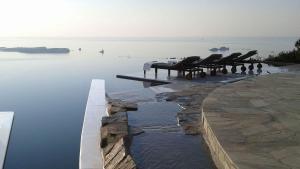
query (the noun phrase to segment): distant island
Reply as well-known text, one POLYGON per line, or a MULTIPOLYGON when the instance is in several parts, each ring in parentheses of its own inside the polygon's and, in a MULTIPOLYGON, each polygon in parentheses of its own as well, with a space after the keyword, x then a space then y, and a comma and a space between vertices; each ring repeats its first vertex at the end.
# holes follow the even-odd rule
POLYGON ((16 47, 12 48, 0 47, 0 52, 17 52, 22 53, 39 54, 45 54, 49 53, 54 54, 63 54, 68 53, 71 51, 67 48, 55 48, 39 47, 16 47))
POLYGON ((222 52, 227 51, 230 49, 227 47, 223 47, 225 46, 218 48, 211 48, 210 51, 212 52, 216 52, 221 51, 222 52))

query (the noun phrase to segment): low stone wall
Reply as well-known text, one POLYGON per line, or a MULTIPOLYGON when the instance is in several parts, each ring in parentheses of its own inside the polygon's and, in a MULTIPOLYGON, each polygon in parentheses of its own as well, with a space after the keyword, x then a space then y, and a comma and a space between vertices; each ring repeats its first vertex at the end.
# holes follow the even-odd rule
POLYGON ((221 145, 218 140, 210 126, 205 116, 205 113, 202 109, 202 128, 203 138, 204 138, 206 143, 210 150, 211 155, 214 162, 218 169, 238 169, 238 168, 231 159, 221 145))

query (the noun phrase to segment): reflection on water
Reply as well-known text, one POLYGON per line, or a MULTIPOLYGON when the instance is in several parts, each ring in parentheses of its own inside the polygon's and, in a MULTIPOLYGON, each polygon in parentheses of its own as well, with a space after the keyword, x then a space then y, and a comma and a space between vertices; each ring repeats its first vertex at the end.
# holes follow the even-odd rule
POLYGON ((146 133, 133 137, 131 148, 131 152, 139 168, 148 169, 181 169, 185 168, 190 169, 206 169, 213 168, 214 166, 208 152, 205 148, 202 137, 198 136, 185 135, 177 124, 176 116, 180 109, 178 105, 174 103, 165 103, 153 102, 140 104, 137 112, 128 112, 129 124, 135 126, 142 128, 146 133))
POLYGON ((257 69, 257 73, 260 74, 262 73, 262 69, 257 69))
POLYGON ((188 136, 181 133, 158 132, 150 133, 152 132, 147 132, 143 134, 134 137, 133 142, 131 149, 133 156, 136 161, 138 167, 144 169, 207 169, 214 168, 211 159, 209 158, 207 150, 205 150, 203 143, 203 139, 198 136, 188 136))

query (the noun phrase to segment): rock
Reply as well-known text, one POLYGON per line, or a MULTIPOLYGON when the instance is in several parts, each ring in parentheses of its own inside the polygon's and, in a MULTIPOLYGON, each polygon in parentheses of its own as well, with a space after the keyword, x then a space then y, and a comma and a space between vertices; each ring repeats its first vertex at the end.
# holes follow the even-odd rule
POLYGON ((134 103, 126 102, 123 101, 118 99, 109 99, 108 104, 108 110, 109 114, 114 114, 118 112, 135 111, 137 110, 137 107, 138 105, 134 103))
POLYGON ((125 102, 121 102, 117 103, 113 103, 112 106, 115 107, 121 107, 127 110, 128 111, 136 111, 137 109, 137 104, 133 103, 125 102))
MULTIPOLYGON (((136 165, 134 161, 129 152, 130 137, 129 132, 128 121, 128 117, 126 111, 137 109, 137 104, 127 103, 120 100, 110 100, 108 105, 108 109, 110 116, 102 118, 101 137, 101 142, 100 144, 103 151, 102 151, 104 158, 104 169, 135 169, 136 165)), ((131 129, 133 133, 137 134, 141 132, 140 130, 136 129, 131 129)))
POLYGON ((129 129, 129 131, 130 135, 134 136, 144 133, 144 132, 145 131, 140 128, 134 126, 130 126, 129 129))
POLYGON ((111 151, 114 146, 114 144, 108 144, 104 147, 102 147, 103 153, 104 157, 105 156, 111 151))
POLYGON ((172 101, 176 99, 176 97, 174 98, 170 98, 175 95, 172 95, 172 92, 168 92, 166 93, 159 93, 155 95, 155 100, 158 102, 168 101, 172 101))
POLYGON ((125 112, 128 110, 124 107, 111 106, 111 107, 110 111, 115 113, 120 112, 125 112))
POLYGON ((127 136, 128 134, 128 127, 127 122, 117 122, 115 123, 111 123, 106 125, 101 128, 101 147, 103 148, 107 146, 109 144, 114 143, 121 138, 127 136))
POLYGON ((124 139, 122 138, 117 142, 116 142, 110 152, 104 157, 105 165, 105 169, 114 169, 123 159, 126 155, 126 152, 124 143, 124 139))
POLYGON ((201 130, 200 124, 196 124, 190 123, 191 124, 186 123, 182 125, 182 127, 186 135, 196 135, 200 134, 201 130))
POLYGON ((173 101, 177 99, 177 96, 173 95, 169 95, 166 99, 166 101, 170 101, 168 102, 173 101))
POLYGON ((124 108, 122 107, 118 107, 110 106, 109 105, 108 110, 109 115, 111 115, 115 114, 119 112, 124 112, 128 111, 124 108))
POLYGON ((135 169, 136 167, 135 163, 133 159, 129 153, 128 149, 126 145, 126 139, 122 138, 116 142, 110 152, 104 156, 105 162, 105 169, 135 169))
POLYGON ((183 129, 186 134, 192 134, 190 135, 200 134, 200 133, 201 115, 200 110, 196 111, 192 109, 187 109, 183 111, 178 113, 177 116, 178 122, 183 129))
POLYGON ((205 85, 201 85, 193 86, 189 88, 182 90, 178 92, 168 93, 162 93, 156 96, 159 98, 163 98, 167 101, 172 101, 176 102, 182 107, 184 107, 184 110, 183 110, 177 114, 178 123, 182 128, 184 130, 185 134, 192 134, 190 135, 200 134, 201 126, 201 109, 202 103, 205 97, 217 87, 221 85, 219 84, 203 84, 205 85))
POLYGON ((185 122, 201 122, 201 113, 199 112, 195 113, 191 112, 186 112, 184 111, 177 114, 178 121, 185 122))
POLYGON ((135 169, 137 168, 135 163, 132 157, 130 156, 132 155, 127 155, 125 159, 119 163, 117 167, 115 168, 118 169, 135 169))
POLYGON ((102 126, 104 126, 108 124, 122 122, 126 122, 128 121, 128 117, 126 112, 118 112, 120 113, 116 113, 110 116, 103 117, 102 120, 102 126))

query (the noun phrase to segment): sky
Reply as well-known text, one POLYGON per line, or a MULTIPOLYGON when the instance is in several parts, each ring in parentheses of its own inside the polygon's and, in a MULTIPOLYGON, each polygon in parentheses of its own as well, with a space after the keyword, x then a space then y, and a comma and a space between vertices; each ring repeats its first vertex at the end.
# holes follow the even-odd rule
POLYGON ((289 36, 291 37, 300 36, 300 25, 299 18, 300 0, 0 0, 0 37, 105 37, 207 37, 211 36, 220 37, 274 37, 289 36))

